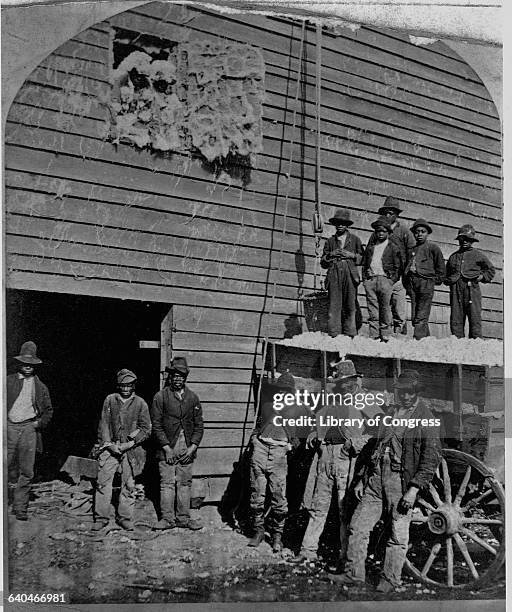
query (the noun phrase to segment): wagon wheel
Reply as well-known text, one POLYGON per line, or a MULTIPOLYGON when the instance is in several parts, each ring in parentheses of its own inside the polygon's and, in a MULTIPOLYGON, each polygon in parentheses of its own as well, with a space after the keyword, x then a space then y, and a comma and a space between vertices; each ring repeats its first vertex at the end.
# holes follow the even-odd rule
POLYGON ((405 565, 413 576, 424 583, 437 586, 462 589, 467 588, 478 589, 494 578, 504 563, 505 553, 504 515, 505 501, 503 489, 490 470, 482 462, 470 455, 453 449, 443 449, 441 464, 428 490, 418 496, 412 519, 409 549, 405 565))

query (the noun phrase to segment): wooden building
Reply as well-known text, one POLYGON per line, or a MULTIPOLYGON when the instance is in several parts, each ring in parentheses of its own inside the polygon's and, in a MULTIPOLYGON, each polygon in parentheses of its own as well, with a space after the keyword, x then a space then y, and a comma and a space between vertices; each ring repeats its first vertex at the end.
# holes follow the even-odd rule
MULTIPOLYGON (((34 337, 49 365, 46 374, 57 407, 53 436, 67 441, 65 452, 84 452, 93 439, 102 395, 110 389, 116 367, 134 367, 141 377, 140 392, 149 400, 158 387, 160 370, 171 353, 186 355, 192 369, 189 381, 202 400, 207 428, 196 466, 196 474, 211 476, 211 500, 218 500, 252 426, 254 403, 251 381, 260 364, 261 338, 281 338, 303 326, 299 297, 321 285, 311 224, 315 200, 315 27, 293 20, 243 15, 221 15, 205 8, 154 3, 121 13, 80 33, 46 58, 24 83, 8 113, 5 146, 8 351, 12 355, 22 340, 34 337), (180 154, 165 156, 107 139, 109 76, 112 70, 113 46, 120 31, 173 42, 215 39, 245 43, 261 48, 266 68, 263 119, 263 150, 251 171, 216 174, 203 161, 180 154)), ((483 286, 484 336, 502 338, 502 245, 501 124, 488 92, 474 70, 441 41, 425 47, 412 44, 406 34, 363 27, 356 29, 324 30, 322 54, 322 213, 325 220, 336 206, 348 207, 355 221, 353 230, 366 242, 370 224, 385 196, 394 195, 406 203, 402 217, 409 222, 420 216, 432 221, 435 239, 446 257, 456 249, 456 231, 464 222, 476 225, 482 247, 499 270, 493 284, 483 286)), ((437 288, 432 318, 435 335, 448 334, 448 289, 437 288)), ((360 288, 360 302, 366 315, 364 295, 360 288)))

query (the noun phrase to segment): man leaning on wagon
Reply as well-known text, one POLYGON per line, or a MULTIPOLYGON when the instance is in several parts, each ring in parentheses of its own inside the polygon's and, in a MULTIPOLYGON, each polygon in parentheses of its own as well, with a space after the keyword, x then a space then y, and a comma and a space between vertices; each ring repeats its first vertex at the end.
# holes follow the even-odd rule
MULTIPOLYGON (((391 532, 387 543, 382 575, 377 590, 387 594, 401 584, 401 575, 407 552, 412 511, 419 490, 428 486, 434 475, 440 460, 439 428, 434 426, 425 427, 418 423, 416 427, 386 426, 381 422, 377 436, 369 441, 361 452, 367 459, 361 462, 361 466, 354 478, 357 482, 355 492, 360 501, 350 522, 346 564, 344 574, 331 575, 331 580, 349 586, 365 583, 365 564, 370 534, 384 511, 391 518, 391 532)), ((396 384, 399 402, 392 416, 397 419, 434 419, 430 409, 418 395, 421 387, 418 373, 414 370, 405 370, 399 377, 396 384)))
POLYGON ((202 523, 190 517, 190 504, 193 469, 193 465, 197 449, 202 439, 204 429, 201 404, 196 394, 191 391, 185 383, 189 373, 189 368, 185 358, 176 356, 166 370, 168 376, 166 386, 155 395, 151 409, 151 417, 154 435, 158 445, 157 457, 159 461, 160 483, 160 498, 161 520, 155 525, 155 529, 170 529, 179 527, 195 530, 202 528, 202 523))

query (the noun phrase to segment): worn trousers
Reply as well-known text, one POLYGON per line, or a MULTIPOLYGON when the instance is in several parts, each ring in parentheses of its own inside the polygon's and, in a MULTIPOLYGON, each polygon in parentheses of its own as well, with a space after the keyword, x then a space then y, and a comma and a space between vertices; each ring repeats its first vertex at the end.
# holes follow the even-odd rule
POLYGON ((343 444, 321 445, 321 454, 318 460, 316 480, 313 492, 312 507, 310 511, 310 519, 302 542, 301 553, 306 554, 316 554, 320 537, 323 531, 330 506, 334 486, 336 490, 340 523, 340 559, 344 559, 346 554, 347 536, 347 528, 344 515, 344 500, 350 473, 350 460, 343 449, 343 444))
MULTIPOLYGON (((176 520, 187 523, 190 519, 190 504, 193 469, 193 463, 183 464, 176 460, 174 464, 169 464, 164 460, 159 461, 160 485, 160 502, 162 518, 172 522, 176 520)), ((187 448, 183 430, 181 430, 177 441, 173 449, 176 455, 183 453, 187 448)))
POLYGON ((267 444, 254 437, 253 442, 253 450, 250 462, 251 487, 250 503, 254 529, 259 531, 264 529, 264 519, 266 492, 268 484, 270 499, 269 525, 273 534, 282 534, 288 509, 286 494, 287 462, 287 447, 267 444))
POLYGON ((450 323, 451 333, 459 338, 463 338, 466 318, 468 319, 469 327, 469 338, 482 338, 481 319, 481 291, 478 283, 474 281, 469 281, 459 278, 456 283, 450 286, 450 304, 451 308, 450 323))
POLYGON ((107 449, 99 455, 98 464, 98 471, 96 492, 95 499, 95 513, 98 518, 108 520, 110 515, 110 509, 112 494, 112 487, 115 474, 120 470, 121 476, 121 486, 117 514, 120 519, 132 521, 135 503, 135 483, 132 469, 127 457, 125 454, 119 457, 113 456, 107 449))
POLYGON ((392 318, 391 303, 391 297, 394 284, 387 276, 378 275, 364 281, 364 286, 366 293, 368 311, 369 337, 372 338, 387 337, 391 332, 392 318))
POLYGON ((370 478, 360 503, 355 510, 348 530, 349 534, 345 572, 356 581, 365 581, 365 563, 367 555, 368 545, 371 532, 385 510, 391 521, 391 534, 387 543, 383 571, 383 575, 392 585, 397 586, 401 584, 401 575, 406 556, 409 538, 409 528, 412 510, 405 514, 400 514, 397 510, 397 505, 402 496, 402 486, 400 472, 391 470, 389 455, 385 454, 370 478))
POLYGON ((37 435, 33 421, 22 423, 14 423, 8 422, 7 427, 7 461, 9 478, 16 482, 13 498, 13 510, 15 514, 19 514, 26 515, 28 507, 31 485, 34 475, 34 469, 37 441, 37 435))
POLYGON ((390 303, 392 312, 393 326, 401 331, 402 328, 406 321, 406 291, 401 280, 398 280, 393 286, 390 303))
POLYGON ((331 336, 336 336, 341 334, 353 337, 357 334, 356 323, 356 310, 357 286, 353 279, 346 262, 342 262, 337 264, 329 271, 326 285, 328 290, 329 302, 328 327, 328 331, 331 336))
POLYGON ((434 279, 428 279, 415 275, 408 276, 408 291, 411 301, 411 317, 414 328, 414 339, 418 340, 430 335, 429 326, 429 320, 435 288, 435 283, 434 279))

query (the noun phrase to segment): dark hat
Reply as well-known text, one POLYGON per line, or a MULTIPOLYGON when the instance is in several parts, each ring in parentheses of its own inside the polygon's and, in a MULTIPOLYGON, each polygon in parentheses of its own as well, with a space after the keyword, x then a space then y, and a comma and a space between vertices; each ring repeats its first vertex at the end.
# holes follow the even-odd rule
POLYGON ((350 213, 343 209, 337 209, 333 217, 330 218, 329 221, 332 225, 344 225, 349 226, 353 224, 353 222, 350 218, 350 213))
POLYGON ((464 224, 459 230, 456 240, 461 239, 459 238, 464 238, 472 242, 476 242, 480 241, 476 237, 476 232, 474 228, 471 224, 464 224))
POLYGON ((392 232, 393 231, 391 225, 385 217, 381 216, 379 218, 374 221, 371 225, 372 228, 376 230, 378 227, 382 227, 388 231, 388 232, 392 232))
POLYGON ((430 225, 427 223, 425 219, 421 218, 420 218, 415 221, 415 222, 411 228, 410 229, 412 233, 417 227, 424 227, 430 235, 432 233, 432 229, 430 225))
POLYGON ((395 210, 398 215, 403 211, 399 207, 399 200, 392 196, 387 196, 382 207, 378 209, 378 214, 383 215, 387 209, 391 209, 395 210))
POLYGON ((274 385, 279 388, 286 389, 295 390, 295 380, 293 376, 288 371, 279 377, 275 382, 274 385))
POLYGON ((394 386, 398 389, 414 389, 418 390, 420 387, 420 377, 419 373, 415 370, 404 370, 399 376, 394 386))
POLYGON ((165 368, 165 371, 169 373, 176 371, 186 376, 187 376, 190 371, 185 357, 175 357, 171 362, 169 366, 165 368))
POLYGON ((37 364, 41 364, 42 362, 37 356, 37 347, 35 343, 31 341, 28 341, 22 344, 19 355, 13 358, 23 363, 33 365, 37 364))
POLYGON ((136 381, 137 379, 136 375, 131 371, 125 368, 120 370, 117 374, 117 383, 120 384, 126 384, 131 383, 136 381))
POLYGON ((354 364, 351 360, 342 360, 335 364, 337 372, 336 377, 333 381, 336 384, 348 379, 362 376, 361 374, 357 373, 354 364))

